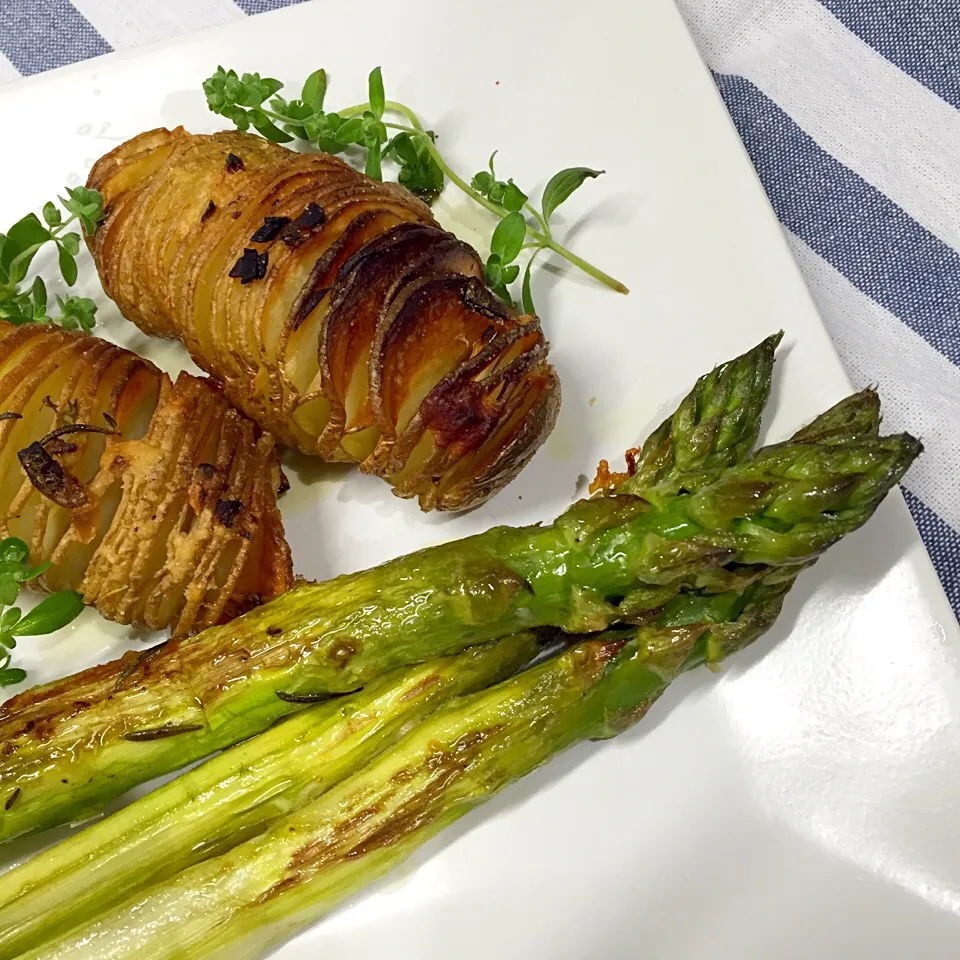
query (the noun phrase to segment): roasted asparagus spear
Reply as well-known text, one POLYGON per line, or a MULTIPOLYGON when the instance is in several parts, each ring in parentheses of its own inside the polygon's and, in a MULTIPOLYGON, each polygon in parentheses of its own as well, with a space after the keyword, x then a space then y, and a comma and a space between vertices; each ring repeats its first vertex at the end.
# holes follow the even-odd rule
POLYGON ((683 481, 684 489, 693 489, 724 468, 742 461, 753 449, 760 429, 762 412, 769 396, 775 351, 782 337, 780 332, 767 338, 751 350, 700 377, 672 415, 664 420, 639 449, 627 451, 627 474, 611 474, 606 460, 602 461, 591 491, 602 490, 641 494, 648 487, 683 481))
MULTIPOLYGON (((362 765, 414 720, 467 684, 486 685, 494 681, 493 671, 511 670, 530 654, 531 641, 520 637, 472 648, 460 655, 386 675, 356 695, 305 710, 261 736, 237 746, 0 879, 0 957, 21 952, 111 906, 114 902, 255 834, 276 817, 306 803, 362 765)), ((677 411, 643 448, 648 451, 656 444, 656 466, 642 471, 648 483, 742 460, 752 447, 769 387, 777 336, 701 378, 677 411)), ((699 609, 699 596, 677 599, 699 609)))
POLYGON ((380 758, 266 832, 137 895, 101 917, 41 946, 24 957, 88 960, 243 958, 259 957, 403 859, 435 833, 578 739, 611 737, 640 719, 649 703, 680 671, 696 662, 698 642, 708 632, 720 657, 749 643, 766 630, 778 614, 784 588, 760 586, 736 623, 672 628, 643 627, 612 632, 587 641, 488 690, 456 700, 443 707, 380 758))
POLYGON ((298 809, 368 762, 452 696, 478 691, 514 673, 534 657, 539 647, 533 634, 528 632, 471 648, 455 656, 395 671, 373 682, 360 693, 303 710, 268 731, 213 758, 0 878, 0 957, 12 957, 101 912, 123 898, 256 835, 276 819, 298 809))
POLYGON ((301 587, 223 627, 91 670, 14 698, 0 712, 0 739, 8 753, 0 759, 1 838, 88 816, 125 789, 250 736, 297 707, 301 698, 357 689, 388 670, 536 626, 552 626, 571 632, 597 631, 622 618, 645 619, 682 590, 741 594, 750 584, 770 576, 774 566, 790 577, 837 539, 862 524, 920 451, 920 443, 907 435, 834 443, 791 442, 767 448, 727 469, 693 492, 668 486, 580 501, 549 526, 502 528, 395 560, 369 571, 301 587))
MULTIPOLYGON (((256 794, 248 781, 232 794, 232 804, 221 810, 215 799, 221 791, 232 791, 232 773, 254 746, 272 739, 281 750, 286 743, 288 756, 271 753, 271 769, 296 771, 303 753, 281 734, 286 726, 306 722, 303 714, 271 732, 233 750, 166 787, 166 801, 189 797, 178 810, 164 802, 164 792, 143 800, 47 856, 12 873, 6 886, 0 880, 0 895, 11 902, 0 908, 0 927, 22 924, 4 943, 10 955, 107 907, 128 884, 128 892, 139 890, 159 876, 168 876, 176 866, 158 866, 162 858, 149 856, 150 841, 181 817, 190 822, 186 829, 170 828, 165 846, 174 864, 213 855, 221 847, 259 829, 277 810, 268 803, 266 816, 247 805, 256 794), (205 849, 190 854, 189 843, 194 834, 211 838, 205 849), (119 883, 112 880, 109 869, 112 851, 119 854, 112 862, 126 868, 119 883), (48 917, 52 901, 69 904, 54 921, 48 917), (148 824, 145 838, 130 833, 138 822, 148 824), (244 813, 236 829, 225 822, 239 811, 244 813), (198 775, 206 771, 204 792, 198 796, 198 775), (145 860, 138 872, 133 859, 138 850, 145 860), (215 785, 213 773, 223 778, 215 785)), ((723 657, 758 636, 774 619, 799 567, 767 567, 766 576, 755 578, 736 596, 703 595, 681 590, 658 614, 655 620, 639 630, 637 636, 651 638, 682 629, 694 639, 681 660, 673 660, 652 641, 656 655, 644 661, 667 682, 680 669, 723 657), (725 617, 735 622, 709 623, 725 617)), ((795 435, 792 442, 840 446, 877 435, 880 409, 873 391, 864 391, 840 403, 795 435)), ((691 487, 690 476, 670 456, 646 474, 645 481, 661 496, 665 484, 677 489, 691 487)), ((342 757, 335 771, 307 778, 313 789, 297 793, 282 792, 282 806, 294 795, 303 804, 352 768, 350 760, 342 757)), ((614 733, 622 721, 642 715, 666 684, 651 682, 646 697, 635 701, 629 711, 609 728, 614 733)), ((190 934, 176 948, 201 956, 211 946, 190 934)), ((687 462, 702 476, 720 454, 715 449, 687 462)), ((133 940, 152 953, 156 947, 149 939, 141 943, 139 930, 133 940)), ((363 761, 363 750, 352 753, 353 767, 363 761)), ((326 900, 321 891, 316 907, 323 912, 326 900)), ((63 950, 75 939, 65 935, 63 950)), ((383 680, 367 691, 384 689, 383 680)), ((729 458, 745 456, 746 448, 729 458)), ((220 860, 225 869, 231 869, 225 858, 220 860)), ((99 927, 84 929, 83 942, 91 930, 99 927)), ((314 708, 317 714, 330 708, 314 708)))

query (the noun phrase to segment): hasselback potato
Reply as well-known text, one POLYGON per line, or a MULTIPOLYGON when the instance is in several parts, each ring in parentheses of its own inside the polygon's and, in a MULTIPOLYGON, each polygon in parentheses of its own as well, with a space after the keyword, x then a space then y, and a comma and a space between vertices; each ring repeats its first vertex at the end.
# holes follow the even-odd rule
POLYGON ((231 408, 217 384, 183 373, 174 382, 147 360, 91 335, 35 324, 0 326, 0 536, 17 536, 29 544, 32 562, 52 561, 40 584, 49 590, 76 589, 107 618, 187 634, 228 619, 287 590, 292 582, 291 560, 276 502, 281 473, 272 437, 231 408))
POLYGON ((422 509, 463 509, 483 502, 516 475, 553 428, 559 403, 559 386, 537 317, 518 315, 485 288, 482 264, 474 250, 439 227, 426 206, 398 184, 375 182, 328 154, 298 154, 247 133, 192 135, 181 129, 150 131, 128 141, 96 163, 87 183, 104 194, 107 217, 88 241, 105 288, 125 316, 149 333, 183 340, 197 364, 220 380, 231 402, 285 443, 330 460, 352 461, 389 481, 398 496, 418 497, 422 509))

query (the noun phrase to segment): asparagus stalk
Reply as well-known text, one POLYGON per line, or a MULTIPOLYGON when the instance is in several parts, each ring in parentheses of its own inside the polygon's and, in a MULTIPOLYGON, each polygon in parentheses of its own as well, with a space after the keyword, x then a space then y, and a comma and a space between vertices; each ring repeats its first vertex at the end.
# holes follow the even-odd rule
MULTIPOLYGON (((699 621, 716 622, 735 616, 745 601, 744 592, 750 585, 759 582, 792 582, 801 571, 816 561, 817 554, 794 562, 771 567, 757 565, 732 572, 729 568, 702 575, 698 602, 694 602, 685 588, 675 594, 670 588, 648 586, 637 590, 619 604, 621 619, 636 622, 645 622, 653 618, 661 625, 677 625, 699 621)), ((868 387, 840 401, 795 434, 789 443, 841 447, 845 444, 876 438, 879 432, 880 408, 877 393, 868 387)), ((621 475, 608 489, 608 493, 627 489, 653 501, 674 495, 681 490, 696 490, 712 472, 715 479, 720 475, 706 458, 690 472, 677 471, 670 462, 665 470, 648 472, 642 485, 638 483, 641 473, 621 475)), ((772 447, 760 452, 765 455, 778 448, 772 447)))
MULTIPOLYGON (((0 756, 0 840, 96 813, 106 801, 128 787, 168 771, 263 728, 300 705, 281 688, 245 702, 242 723, 231 723, 231 710, 207 710, 208 691, 226 693, 236 688, 237 660, 252 659, 259 678, 262 661, 274 658, 271 641, 262 640, 254 656, 240 639, 218 676, 197 676, 205 698, 195 698, 187 670, 198 669, 193 661, 178 675, 178 651, 170 645, 162 649, 167 663, 153 663, 157 649, 29 693, 0 709, 0 736, 12 743, 0 756), (106 743, 115 759, 104 775, 100 761, 92 777, 75 768, 72 742, 106 743), (38 725, 46 733, 56 732, 47 746, 34 750, 31 734, 38 725), (105 698, 112 706, 121 698, 124 709, 88 709, 105 698), (32 773, 45 768, 51 775, 38 781, 32 773), (124 736, 135 736, 133 749, 122 742, 124 736), (200 733, 188 747, 185 734, 200 733)), ((722 440, 741 431, 747 451, 755 438, 761 412, 768 395, 776 335, 700 380, 686 402, 688 413, 675 417, 671 434, 657 443, 662 449, 668 441, 697 453, 703 463, 711 456, 707 436, 722 440), (700 429, 698 441, 686 441, 687 431, 700 429), (724 416, 732 426, 723 427, 724 416)), ((388 592, 396 592, 399 608, 386 622, 392 628, 405 618, 404 599, 416 604, 417 590, 430 611, 446 602, 482 619, 486 614, 478 608, 488 596, 491 609, 497 601, 497 570, 483 570, 482 556, 473 571, 463 570, 466 553, 454 565, 455 572, 464 574, 452 588, 436 594, 423 576, 404 593, 404 562, 394 564, 381 581, 388 592)), ((323 614, 344 603, 346 620, 368 608, 379 586, 361 578, 361 583, 339 582, 343 592, 328 584, 318 592, 330 598, 325 610, 318 610, 316 637, 324 631, 323 614)), ((352 631, 328 651, 335 663, 344 662, 356 654, 360 631, 352 631)), ((295 625, 296 612, 278 611, 265 628, 268 637, 284 637, 280 622, 295 625)), ((667 452, 658 457, 662 476, 677 459, 667 452)), ((690 455, 679 458, 686 466, 696 465, 690 455)), ((335 637, 337 624, 330 623, 327 632, 335 637)), ((241 632, 250 621, 240 621, 241 632)), ((302 649, 313 639, 305 637, 302 649)))
POLYGON ((782 337, 781 332, 767 338, 751 350, 702 376, 676 409, 650 436, 639 451, 628 451, 629 477, 617 486, 618 492, 640 494, 649 487, 682 481, 685 490, 700 486, 723 469, 740 462, 752 451, 758 437, 762 413, 769 396, 775 351, 782 337))
POLYGON ((534 635, 528 632, 468 649, 459 655, 396 671, 374 681, 360 693, 301 711, 268 731, 217 756, 0 878, 0 957, 12 957, 97 914, 120 899, 254 836, 279 817, 304 805, 364 765, 451 697, 479 690, 508 676, 533 659, 538 647, 534 635))
POLYGON ((611 737, 640 719, 649 701, 690 664, 698 639, 708 631, 722 656, 751 642, 772 623, 780 609, 783 589, 764 586, 736 622, 712 627, 640 628, 603 634, 488 690, 459 699, 440 709, 387 753, 298 812, 277 822, 267 832, 138 895, 115 909, 25 956, 108 960, 229 957, 233 960, 259 957, 409 855, 432 835, 578 739, 611 737))
MULTIPOLYGON (((361 693, 302 711, 276 727, 219 755, 0 878, 0 959, 15 956, 69 930, 142 889, 258 834, 277 818, 307 804, 387 748, 448 698, 488 686, 530 661, 538 646, 530 632, 469 649, 456 656, 397 671, 375 681, 361 693)), ((697 646, 684 664, 689 667, 704 661, 708 652, 697 646)), ((686 598, 696 608, 699 597, 686 598)))
MULTIPOLYGON (((394 739, 401 727, 424 715, 442 697, 451 696, 451 684, 466 684, 475 678, 475 661, 488 673, 516 651, 527 652, 531 643, 522 637, 498 642, 501 646, 473 648, 455 658, 392 673, 338 704, 311 708, 257 738, 237 746, 0 879, 0 957, 15 954, 36 945, 144 887, 231 846, 262 830, 274 816, 310 801, 394 739)), ((648 483, 686 472, 731 464, 746 457, 755 441, 762 410, 769 392, 774 354, 779 334, 701 378, 676 411, 645 445, 639 473, 648 483)), ((688 602, 698 606, 699 598, 689 597, 688 602)))
POLYGON ((301 699, 355 690, 390 670, 532 627, 553 626, 573 633, 598 630, 619 619, 659 607, 680 590, 740 591, 759 578, 762 565, 800 566, 864 521, 921 450, 918 441, 904 435, 833 446, 799 443, 778 446, 726 471, 694 493, 661 490, 656 498, 624 494, 577 503, 551 525, 494 529, 474 537, 422 551, 370 570, 299 588, 237 620, 184 641, 169 643, 19 695, 0 710, 0 840, 89 816, 124 790, 251 736, 302 705, 301 699))
MULTIPOLYGON (((651 608, 652 598, 635 593, 628 603, 626 599, 619 604, 622 616, 638 622, 652 622, 661 627, 675 627, 699 623, 710 624, 736 619, 746 607, 755 592, 769 587, 782 589, 783 596, 790 589, 801 571, 814 562, 816 558, 799 564, 756 569, 741 573, 738 587, 722 593, 683 590, 667 599, 663 606, 651 608)), ((879 398, 874 390, 867 388, 842 400, 793 435, 792 442, 830 445, 856 441, 878 436, 880 423, 879 398)), ((671 490, 694 487, 712 466, 709 453, 688 473, 680 472, 667 460, 665 469, 648 472, 644 478, 647 495, 657 496, 656 488, 670 485, 671 490)), ((693 659, 699 662, 717 660, 719 653, 715 646, 708 650, 711 641, 709 631, 698 640, 693 659)), ((615 490, 642 476, 639 470, 632 477, 622 480, 615 490)))
MULTIPOLYGON (((710 391, 705 399, 700 397, 701 383, 707 378, 701 378, 694 390, 687 396, 674 416, 660 426, 636 457, 627 456, 633 468, 624 479, 609 487, 608 492, 631 493, 643 496, 654 490, 653 496, 673 495, 682 490, 692 492, 717 479, 724 468, 747 459, 755 442, 760 423, 759 411, 749 419, 738 419, 738 414, 749 403, 747 399, 727 410, 716 411, 715 393, 710 391), (691 439, 700 436, 714 441, 697 447, 691 439), (670 457, 671 450, 680 448, 679 438, 686 440, 679 454, 670 457), (648 451, 652 441, 661 437, 661 442, 648 451), (685 423, 678 425, 677 420, 686 412, 685 423), (697 410, 703 411, 698 421, 693 418, 697 410)), ((866 388, 843 399, 794 434, 789 443, 835 445, 878 437, 880 418, 879 395, 871 388, 866 388)), ((740 372, 736 366, 751 355, 747 354, 717 369, 710 375, 718 378, 718 392, 736 397, 750 368, 740 372)), ((758 352, 770 345, 773 337, 753 349, 758 352)), ((756 402, 755 392, 747 395, 756 402)), ((756 372, 763 368, 758 362, 756 372)))
MULTIPOLYGON (((128 896, 193 860, 189 847, 200 838, 209 838, 202 855, 211 856, 217 847, 242 839, 242 831, 224 823, 241 811, 249 817, 250 832, 261 829, 269 818, 249 809, 242 787, 233 786, 238 766, 242 771, 251 761, 248 743, 184 776, 169 787, 134 804, 130 808, 12 874, 13 882, 8 889, 0 879, 0 901, 9 900, 9 888, 20 894, 7 907, 0 907, 0 929, 22 925, 5 937, 0 933, 0 956, 10 956, 109 906, 121 891, 128 896), (50 920, 50 906, 55 903, 68 904, 63 915, 50 920), (165 863, 149 849, 162 838, 165 863), (240 793, 240 802, 222 803, 224 790, 232 797, 240 793), (113 879, 110 866, 119 865, 123 874, 113 879), (143 837, 125 837, 124 833, 144 829, 143 837), (145 858, 137 870, 135 853, 145 858), (24 882, 24 872, 32 871, 29 884, 24 882), (32 929, 23 924, 24 916, 32 922, 32 929), (178 798, 188 797, 177 811, 178 798), (172 804, 163 803, 165 791, 172 804), (177 825, 179 818, 189 826, 177 825)), ((672 619, 670 626, 685 626, 688 636, 698 636, 692 646, 673 648, 678 657, 654 664, 668 680, 678 670, 721 659, 758 635, 775 617, 793 578, 775 578, 769 583, 753 583, 741 596, 735 610, 729 604, 725 609, 737 622, 717 624, 695 623, 698 618, 717 618, 720 611, 701 604, 721 599, 680 594, 661 612, 661 620, 672 619)), ((797 434, 795 439, 843 441, 876 434, 880 416, 875 394, 864 392, 842 402, 797 434)), ((276 731, 258 737, 252 744, 272 742, 276 749, 268 751, 272 765, 256 769, 268 778, 254 788, 255 797, 271 791, 270 770, 283 769, 289 776, 313 756, 296 745, 301 738, 281 735, 306 719, 303 715, 286 722, 276 731)), ((641 700, 595 735, 611 735, 626 721, 644 714, 663 687, 653 684, 649 698, 641 700)), ((315 791, 298 789, 284 792, 284 804, 291 795, 304 804, 338 777, 308 777, 309 782, 322 781, 315 791)), ((363 759, 359 750, 355 757, 358 766, 363 759)))
POLYGON ((868 387, 840 401, 806 426, 800 429, 792 438, 793 442, 818 444, 841 443, 851 440, 864 439, 878 436, 881 420, 879 396, 873 388, 868 387))

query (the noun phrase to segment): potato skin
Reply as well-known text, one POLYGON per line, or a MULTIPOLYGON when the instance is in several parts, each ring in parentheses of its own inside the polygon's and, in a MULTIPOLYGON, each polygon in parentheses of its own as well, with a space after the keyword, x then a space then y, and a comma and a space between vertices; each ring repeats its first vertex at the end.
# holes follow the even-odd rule
POLYGON ((52 561, 39 583, 48 590, 76 589, 108 619, 171 631, 178 638, 226 620, 289 589, 293 581, 291 558, 275 499, 281 475, 273 438, 232 408, 216 383, 182 373, 175 382, 137 355, 93 336, 35 324, 16 326, 0 322, 0 536, 17 536, 29 543, 32 562, 52 561))
POLYGON ((198 365, 218 379, 231 402, 282 442, 329 460, 358 462, 363 471, 384 477, 399 497, 417 497, 422 509, 459 510, 482 504, 518 473, 553 429, 559 405, 559 385, 538 320, 507 308, 483 286, 483 266, 475 251, 440 228, 427 207, 398 184, 374 182, 330 154, 298 154, 249 133, 192 135, 179 128, 148 131, 125 143, 95 163, 87 184, 105 195, 106 218, 88 242, 106 290, 125 316, 147 333, 182 339, 198 365))

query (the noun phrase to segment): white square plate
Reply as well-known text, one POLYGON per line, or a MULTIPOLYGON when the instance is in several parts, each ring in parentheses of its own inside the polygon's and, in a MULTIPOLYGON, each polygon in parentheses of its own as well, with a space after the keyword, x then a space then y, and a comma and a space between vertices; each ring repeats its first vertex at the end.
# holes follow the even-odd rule
MULTIPOLYGON (((496 524, 551 519, 573 499, 601 456, 616 456, 655 424, 700 373, 782 327, 786 332, 766 435, 776 440, 847 392, 847 381, 725 111, 670 0, 464 2, 368 0, 353 4, 309 3, 128 54, 116 54, 2 88, 0 102, 5 128, 0 224, 38 207, 65 182, 80 183, 94 158, 144 128, 181 123, 195 131, 218 129, 199 88, 218 63, 299 83, 317 65, 329 69, 332 105, 361 100, 368 69, 382 63, 389 96, 410 103, 439 133, 444 153, 468 176, 499 146, 499 170, 532 192, 560 167, 581 163, 607 168, 607 176, 586 185, 562 210, 575 249, 625 281, 634 292, 622 298, 553 263, 536 276, 535 295, 563 382, 564 404, 557 430, 521 477, 486 507, 463 517, 424 516, 372 477, 293 459, 294 487, 282 506, 298 572, 319 579, 496 524)), ((660 700, 643 725, 611 744, 581 746, 523 781, 428 845, 412 865, 282 948, 282 958, 514 960, 653 957, 662 960, 836 958, 955 958, 960 944, 960 747, 957 627, 899 495, 892 495, 872 522, 802 577, 774 631, 716 677, 705 671, 684 678, 660 700)), ((74 628, 22 651, 35 683, 110 657, 140 641, 88 611, 74 628)), ((174 369, 188 364, 181 348, 146 339, 105 304, 98 331, 174 369)), ((470 206, 452 195, 440 202, 440 217, 466 239, 478 241, 470 206)), ((97 291, 93 267, 83 264, 81 293, 97 291)))

